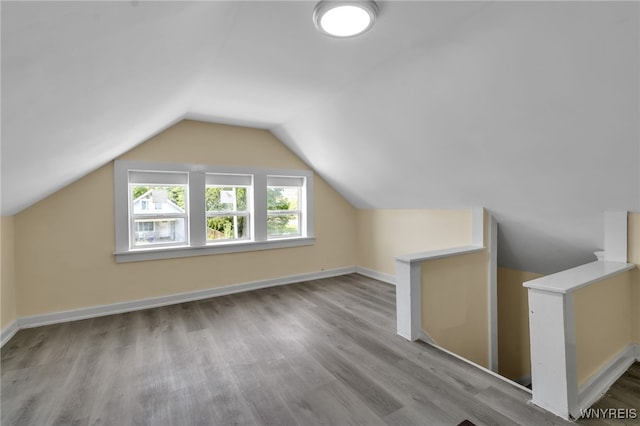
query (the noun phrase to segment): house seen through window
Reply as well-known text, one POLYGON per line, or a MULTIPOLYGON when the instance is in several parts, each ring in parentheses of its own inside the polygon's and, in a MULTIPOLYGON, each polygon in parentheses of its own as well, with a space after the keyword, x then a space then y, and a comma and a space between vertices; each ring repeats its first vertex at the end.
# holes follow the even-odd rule
POLYGON ((186 185, 182 184, 170 185, 156 185, 143 182, 146 180, 151 182, 155 180, 152 175, 139 177, 139 182, 130 183, 132 234, 132 247, 158 246, 183 244, 187 242, 186 185), (148 208, 153 205, 153 209, 148 208))

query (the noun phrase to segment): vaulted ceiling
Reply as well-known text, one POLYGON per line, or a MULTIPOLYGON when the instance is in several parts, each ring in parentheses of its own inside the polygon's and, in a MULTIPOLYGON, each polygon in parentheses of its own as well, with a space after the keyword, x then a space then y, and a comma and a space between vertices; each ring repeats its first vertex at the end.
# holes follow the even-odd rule
POLYGON ((12 215, 95 169, 184 117, 269 129, 358 208, 462 208, 485 205, 499 220, 499 264, 545 274, 593 260, 592 251, 602 248, 604 210, 640 210, 640 10, 637 2, 381 2, 377 26, 362 36, 341 41, 317 33, 311 19, 314 1, 118 2, 1 2, 2 142, 2 215, 12 215))

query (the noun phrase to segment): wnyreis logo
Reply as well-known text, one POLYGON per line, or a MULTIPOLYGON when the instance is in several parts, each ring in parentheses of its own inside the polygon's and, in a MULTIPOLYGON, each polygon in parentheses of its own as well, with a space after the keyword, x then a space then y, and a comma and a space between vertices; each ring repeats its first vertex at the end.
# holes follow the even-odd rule
POLYGON ((605 409, 593 408, 587 409, 580 409, 580 417, 586 419, 634 419, 638 418, 638 413, 636 408, 609 408, 605 409))

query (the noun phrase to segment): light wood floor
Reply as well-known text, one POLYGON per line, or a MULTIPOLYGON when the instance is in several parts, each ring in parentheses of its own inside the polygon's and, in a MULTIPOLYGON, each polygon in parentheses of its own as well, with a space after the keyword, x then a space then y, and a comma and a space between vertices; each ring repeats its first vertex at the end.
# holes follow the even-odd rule
POLYGON ((395 287, 357 275, 307 282, 184 304, 19 331, 1 352, 1 425, 95 424, 104 425, 229 425, 233 424, 322 425, 457 425, 466 419, 477 425, 551 425, 570 424, 527 403, 531 395, 423 343, 408 342, 395 334, 395 287))
POLYGON ((640 425, 640 363, 634 363, 623 376, 619 378, 603 397, 591 407, 595 409, 602 409, 607 410, 612 408, 617 410, 621 409, 626 410, 636 409, 636 418, 616 419, 609 419, 605 420, 599 419, 581 419, 577 422, 584 426, 605 425, 610 425, 614 426, 625 425, 640 425))

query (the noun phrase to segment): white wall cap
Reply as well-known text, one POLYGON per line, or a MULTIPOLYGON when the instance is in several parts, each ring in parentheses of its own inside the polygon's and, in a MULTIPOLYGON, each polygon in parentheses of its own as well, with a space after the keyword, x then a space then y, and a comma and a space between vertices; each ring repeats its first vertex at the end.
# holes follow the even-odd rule
POLYGON ((568 294, 590 284, 610 277, 634 268, 634 264, 620 262, 604 261, 595 261, 583 265, 523 283, 523 287, 556 293, 568 294))

